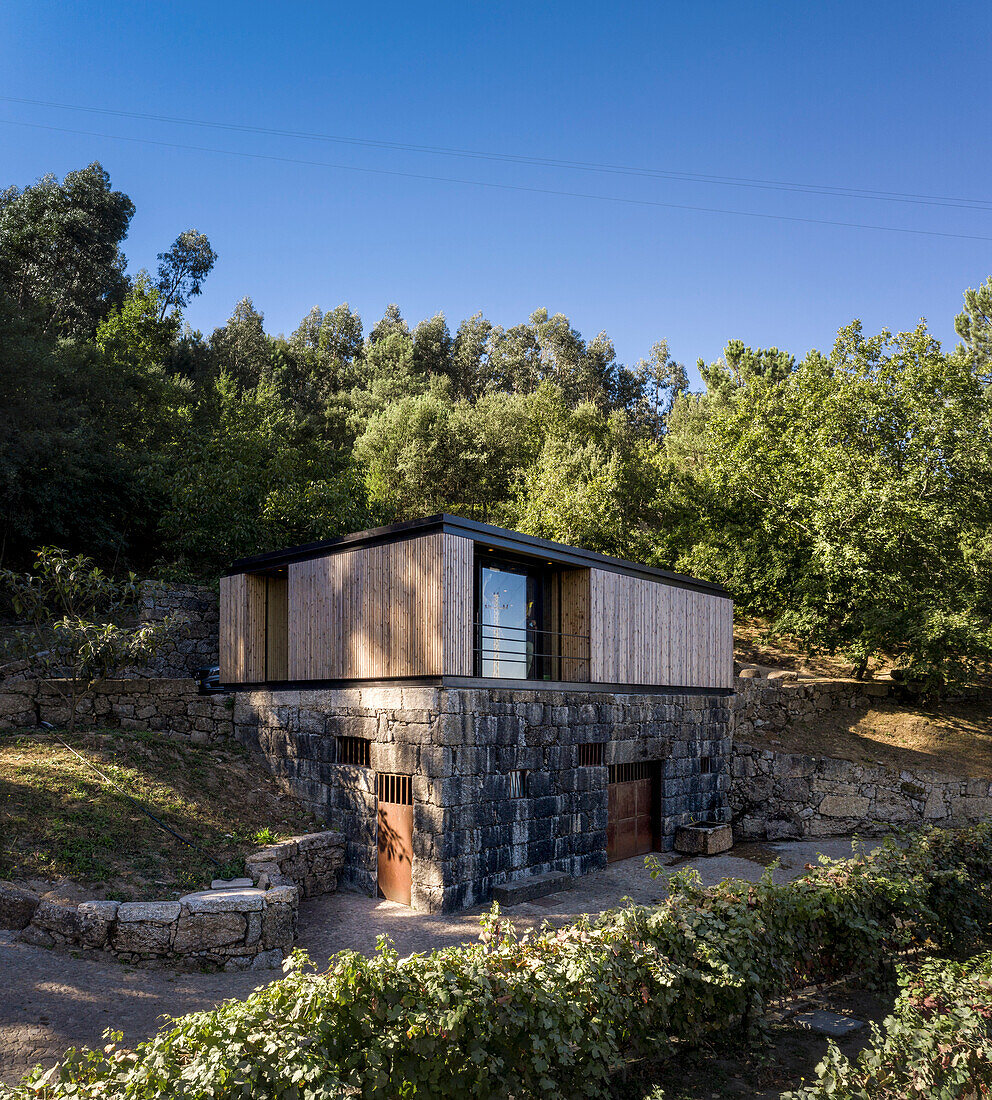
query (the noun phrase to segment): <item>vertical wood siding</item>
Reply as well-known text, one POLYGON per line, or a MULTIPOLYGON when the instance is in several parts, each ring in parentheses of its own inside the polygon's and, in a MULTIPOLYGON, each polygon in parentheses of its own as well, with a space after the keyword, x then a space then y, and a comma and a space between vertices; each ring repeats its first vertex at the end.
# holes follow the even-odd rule
POLYGON ((589 681, 590 677, 590 623, 590 569, 572 569, 563 571, 560 575, 561 601, 561 679, 568 681, 589 681))
POLYGON ((443 674, 456 676, 471 676, 474 672, 474 543, 469 539, 446 533, 442 535, 443 575, 441 590, 442 609, 443 674))
POLYGON ((446 663, 459 669, 469 662, 467 675, 471 675, 472 541, 445 534, 433 534, 400 542, 345 551, 310 561, 289 564, 289 679, 367 679, 441 675, 446 663), (466 591, 469 600, 467 614, 463 605, 466 591))
POLYGON ((590 579, 591 633, 592 637, 591 672, 593 682, 726 688, 732 687, 732 605, 730 599, 592 568, 590 579))
POLYGON ((265 676, 265 578, 242 574, 221 578, 220 591, 220 628, 219 651, 220 678, 222 682, 235 683, 262 681, 265 676))
POLYGON ((288 676, 288 583, 286 577, 266 577, 265 581, 267 586, 266 603, 265 667, 264 680, 286 680, 288 676))

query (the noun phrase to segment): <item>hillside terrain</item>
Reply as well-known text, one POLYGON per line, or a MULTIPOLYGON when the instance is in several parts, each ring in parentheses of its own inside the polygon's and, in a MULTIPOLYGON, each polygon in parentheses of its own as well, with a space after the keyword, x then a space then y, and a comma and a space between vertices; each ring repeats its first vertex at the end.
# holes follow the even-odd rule
POLYGON ((151 733, 104 729, 71 735, 31 731, 0 733, 0 879, 21 881, 39 892, 51 891, 68 898, 103 897, 121 900, 166 899, 203 887, 213 878, 240 874, 244 855, 263 843, 316 828, 318 824, 263 767, 236 744, 201 746, 151 733), (168 833, 92 769, 98 768, 156 817, 202 849, 198 852, 168 833))

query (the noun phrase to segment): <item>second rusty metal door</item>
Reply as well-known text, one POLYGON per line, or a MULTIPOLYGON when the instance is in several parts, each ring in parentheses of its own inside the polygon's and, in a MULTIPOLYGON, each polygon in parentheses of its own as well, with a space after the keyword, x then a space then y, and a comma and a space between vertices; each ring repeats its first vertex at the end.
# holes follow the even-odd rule
POLYGON ((377 778, 378 812, 377 826, 378 840, 378 894, 387 899, 410 907, 412 884, 412 844, 413 822, 412 787, 410 776, 386 773, 378 773, 377 778))
POLYGON ((657 806, 657 767, 650 762, 612 765, 609 770, 608 793, 607 854, 609 861, 620 860, 651 852, 655 846, 657 806))

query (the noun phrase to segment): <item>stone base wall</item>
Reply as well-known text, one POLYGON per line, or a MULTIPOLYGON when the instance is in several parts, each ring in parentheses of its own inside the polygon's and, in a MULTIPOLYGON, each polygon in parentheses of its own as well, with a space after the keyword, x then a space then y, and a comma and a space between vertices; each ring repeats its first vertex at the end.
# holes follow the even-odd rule
POLYGON ((857 834, 876 835, 891 831, 894 826, 920 826, 930 824, 964 826, 992 818, 992 783, 987 779, 954 778, 928 771, 898 771, 838 759, 772 752, 735 739, 731 768, 730 804, 737 839, 775 839, 857 834))
MULTIPOLYGON (((134 679, 107 681, 98 686, 93 696, 80 702, 76 723, 83 726, 101 726, 127 729, 159 731, 189 738, 195 743, 205 744, 231 737, 233 733, 233 706, 230 695, 199 695, 197 681, 189 679, 134 679)), ((10 678, 0 682, 0 730, 37 727, 44 721, 59 727, 67 725, 69 713, 64 697, 52 681, 10 678)))
POLYGON ((724 819, 729 781, 730 697, 715 695, 645 695, 506 689, 370 687, 365 688, 243 692, 236 697, 235 735, 244 745, 263 755, 274 772, 288 781, 297 796, 344 834, 346 845, 342 881, 370 895, 377 889, 377 809, 375 773, 390 772, 413 776, 413 907, 430 911, 447 911, 490 900, 493 887, 522 876, 555 871, 578 875, 606 864, 608 765, 655 760, 661 773, 661 823, 664 842, 670 848, 676 827, 703 816, 724 819), (337 737, 359 737, 370 741, 369 768, 338 763, 337 737), (579 766, 579 745, 603 742, 603 766, 579 766), (522 797, 511 791, 512 772, 526 772, 522 797))
POLYGON ((266 891, 250 888, 205 891, 188 895, 177 901, 130 902, 90 901, 75 906, 42 900, 19 938, 36 946, 68 946, 108 950, 126 962, 171 961, 219 966, 227 970, 263 969, 279 966, 294 944, 299 894, 295 887, 280 886, 266 891))

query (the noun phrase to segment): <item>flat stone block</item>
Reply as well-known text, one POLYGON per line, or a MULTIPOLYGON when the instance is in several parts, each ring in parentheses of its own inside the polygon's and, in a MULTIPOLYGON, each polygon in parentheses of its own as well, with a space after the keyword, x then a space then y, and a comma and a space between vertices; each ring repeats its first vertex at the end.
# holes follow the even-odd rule
POLYGON ((118 908, 117 915, 117 923, 146 922, 167 925, 178 919, 181 909, 181 902, 166 902, 133 902, 121 903, 118 908))
POLYGON ((866 1026, 864 1022, 856 1019, 825 1010, 815 1010, 794 1015, 793 1020, 798 1026, 835 1039, 843 1038, 861 1030, 866 1026))
POLYGON ((701 824, 697 825, 679 826, 676 831, 674 846, 677 851, 687 854, 715 855, 729 850, 733 844, 733 835, 731 826, 726 824, 701 824))
POLYGON ((178 910, 180 904, 187 907, 191 913, 247 912, 262 910, 265 906, 266 891, 253 887, 235 889, 225 889, 196 892, 182 897, 179 903, 175 903, 178 910))
POLYGON ((505 906, 513 906, 569 888, 573 885, 572 876, 566 872, 550 872, 543 874, 525 876, 493 888, 492 895, 494 900, 505 906))
POLYGON ((235 878, 230 880, 216 879, 211 881, 210 890, 236 889, 251 887, 255 884, 251 878, 235 878))

